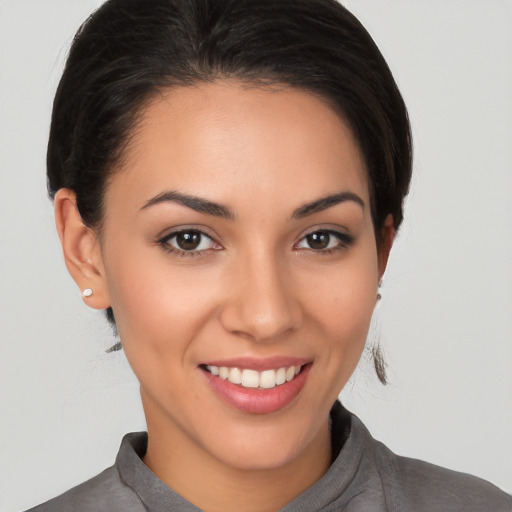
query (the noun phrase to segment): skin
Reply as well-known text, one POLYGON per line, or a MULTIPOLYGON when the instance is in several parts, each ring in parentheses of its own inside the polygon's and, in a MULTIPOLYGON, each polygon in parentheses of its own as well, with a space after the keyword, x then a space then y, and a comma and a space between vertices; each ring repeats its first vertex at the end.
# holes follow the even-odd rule
POLYGON ((226 81, 170 90, 156 97, 147 107, 119 168, 110 181, 105 196, 105 217, 100 236, 82 224, 71 190, 60 189, 55 200, 57 225, 68 269, 81 289, 93 288, 93 296, 84 299, 91 308, 113 308, 126 355, 140 383, 142 400, 147 420, 149 443, 144 462, 162 480, 199 507, 209 511, 259 512, 281 508, 323 476, 331 461, 328 417, 330 408, 357 365, 362 352, 376 300, 378 282, 384 271, 393 237, 392 217, 388 216, 382 232, 384 242, 378 249, 371 216, 365 163, 349 127, 328 105, 309 93, 287 88, 277 90, 253 88, 226 81), (249 414, 226 404, 207 383, 199 366, 207 361, 240 357, 262 358, 277 356, 303 357, 313 362, 303 390, 289 405, 272 414, 249 414), (204 198, 229 208, 234 218, 220 218, 168 200, 144 207, 152 199, 168 190, 204 198), (199 229, 208 235, 193 255, 168 251, 177 239, 160 240, 178 228, 199 229), (349 199, 298 219, 292 213, 308 203, 341 191, 357 195, 365 205, 349 199), (354 239, 351 244, 331 234, 328 250, 314 250, 304 236, 323 229, 337 231, 354 239))

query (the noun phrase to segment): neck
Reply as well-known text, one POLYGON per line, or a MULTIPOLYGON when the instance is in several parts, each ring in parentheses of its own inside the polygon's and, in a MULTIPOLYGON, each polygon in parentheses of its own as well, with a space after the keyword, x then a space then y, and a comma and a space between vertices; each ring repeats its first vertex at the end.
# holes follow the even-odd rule
POLYGON ((301 450, 296 457, 278 467, 251 469, 233 467, 214 457, 174 426, 148 420, 148 449, 143 460, 156 476, 184 498, 207 512, 259 512, 274 511, 283 507, 319 480, 331 465, 331 448, 330 431, 327 419, 311 442, 301 450))

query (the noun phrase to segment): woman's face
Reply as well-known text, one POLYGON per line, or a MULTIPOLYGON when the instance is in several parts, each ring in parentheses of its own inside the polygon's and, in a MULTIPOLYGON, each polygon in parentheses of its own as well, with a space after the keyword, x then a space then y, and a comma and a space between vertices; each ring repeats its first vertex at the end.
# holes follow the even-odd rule
POLYGON ((229 81, 174 89, 155 98, 147 107, 127 151, 121 168, 112 178, 106 191, 101 250, 105 281, 126 355, 139 381, 151 438, 172 438, 197 453, 236 468, 272 468, 291 462, 326 433, 329 410, 360 359, 376 299, 378 281, 384 265, 377 253, 364 160, 348 127, 326 104, 310 94, 293 89, 267 90, 245 87, 229 81))

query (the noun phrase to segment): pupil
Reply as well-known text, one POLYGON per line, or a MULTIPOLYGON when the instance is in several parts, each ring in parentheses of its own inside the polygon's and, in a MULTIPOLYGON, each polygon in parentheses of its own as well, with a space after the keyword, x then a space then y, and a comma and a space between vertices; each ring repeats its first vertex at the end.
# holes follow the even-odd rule
POLYGON ((196 249, 199 245, 201 240, 201 234, 196 232, 184 232, 186 233, 181 233, 176 236, 176 240, 177 244, 181 249, 186 250, 192 250, 196 249))
POLYGON ((311 234, 307 236, 308 245, 313 249, 321 250, 327 248, 329 244, 330 238, 330 234, 323 232, 317 232, 311 234))

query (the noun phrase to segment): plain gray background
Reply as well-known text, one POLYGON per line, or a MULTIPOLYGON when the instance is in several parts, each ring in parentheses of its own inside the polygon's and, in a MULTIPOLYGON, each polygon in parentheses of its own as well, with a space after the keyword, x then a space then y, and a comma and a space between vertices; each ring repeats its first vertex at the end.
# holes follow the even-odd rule
MULTIPOLYGON (((404 224, 384 280, 383 300, 370 332, 370 341, 381 339, 390 365, 390 385, 385 388, 378 384, 365 358, 342 394, 345 404, 365 421, 373 434, 397 452, 483 477, 512 492, 512 83, 512 2, 503 0, 352 0, 345 2, 368 28, 389 62, 409 106, 415 139, 415 173, 404 224)), ((0 505, 1 512, 17 511, 45 500, 90 477, 112 463, 123 433, 145 428, 136 382, 122 354, 104 354, 114 340, 100 313, 87 309, 65 269, 54 229, 52 207, 45 194, 45 152, 52 99, 72 34, 100 0, 0 0, 0 505)))

